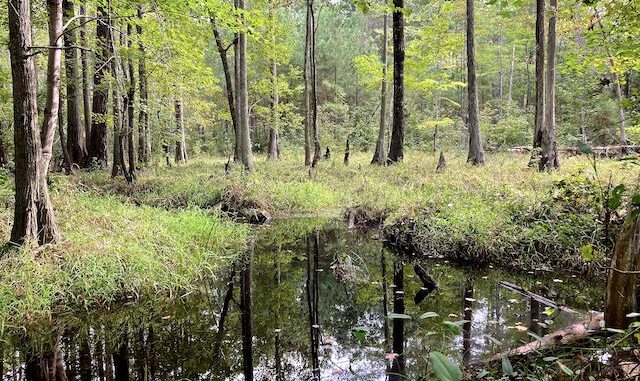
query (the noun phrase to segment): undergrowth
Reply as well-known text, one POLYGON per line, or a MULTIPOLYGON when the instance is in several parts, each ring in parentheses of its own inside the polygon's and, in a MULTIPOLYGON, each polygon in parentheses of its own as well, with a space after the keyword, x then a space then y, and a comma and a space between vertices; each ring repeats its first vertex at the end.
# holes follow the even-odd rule
MULTIPOLYGON (((55 177, 51 186, 53 201, 63 240, 60 244, 44 247, 36 251, 7 249, 0 254, 0 322, 27 324, 49 316, 81 307, 96 308, 115 302, 160 294, 164 296, 178 296, 197 290, 202 284, 201 279, 212 277, 244 248, 247 228, 229 221, 217 215, 193 208, 177 211, 169 211, 147 206, 133 207, 110 196, 98 197, 94 194, 67 189, 65 178, 55 177)), ((11 207, 1 213, 0 234, 3 240, 7 242, 10 229, 11 207)))

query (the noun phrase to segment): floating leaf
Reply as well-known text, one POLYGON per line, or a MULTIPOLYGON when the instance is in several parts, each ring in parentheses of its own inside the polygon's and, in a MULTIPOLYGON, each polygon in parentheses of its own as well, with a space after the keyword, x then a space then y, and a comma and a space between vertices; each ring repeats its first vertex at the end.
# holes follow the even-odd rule
POLYGON ((452 362, 443 354, 439 352, 433 352, 429 353, 429 362, 431 365, 437 378, 442 381, 460 381, 462 378, 462 372, 458 366, 452 362))

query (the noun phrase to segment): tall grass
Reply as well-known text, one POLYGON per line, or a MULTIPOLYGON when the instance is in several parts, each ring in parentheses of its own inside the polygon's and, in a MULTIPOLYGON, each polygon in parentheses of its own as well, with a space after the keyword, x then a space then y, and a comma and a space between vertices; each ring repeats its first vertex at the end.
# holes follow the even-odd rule
MULTIPOLYGON (((227 265, 245 246, 247 227, 227 221, 217 215, 193 208, 181 211, 169 211, 147 206, 136 207, 123 203, 111 196, 98 197, 94 194, 74 191, 54 190, 54 200, 57 216, 64 239, 60 244, 36 250, 9 250, 2 254, 0 267, 0 321, 23 322, 45 318, 52 314, 81 307, 94 308, 142 296, 164 295, 177 296, 197 290, 202 284, 201 279, 216 276, 220 267, 227 265)), ((1 233, 5 240, 8 234, 7 225, 3 223, 1 233)), ((3 220, 9 219, 9 211, 2 214, 3 220)))

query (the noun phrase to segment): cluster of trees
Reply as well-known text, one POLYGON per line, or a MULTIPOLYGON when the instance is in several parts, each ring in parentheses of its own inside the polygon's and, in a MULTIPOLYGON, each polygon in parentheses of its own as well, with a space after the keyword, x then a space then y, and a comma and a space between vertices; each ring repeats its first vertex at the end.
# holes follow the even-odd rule
POLYGON ((112 174, 134 182, 137 171, 163 155, 168 163, 186 161, 189 154, 204 150, 230 155, 247 169, 253 170, 253 151, 263 152, 276 161, 284 147, 304 147, 306 165, 316 166, 325 147, 339 144, 373 152, 372 163, 385 164, 402 161, 404 146, 434 147, 461 145, 468 147, 470 164, 482 165, 485 149, 533 142, 532 163, 544 170, 558 167, 557 145, 576 142, 627 145, 640 135, 638 80, 640 19, 635 1, 565 3, 521 0, 480 3, 418 0, 385 2, 306 0, 300 3, 277 0, 237 1, 205 0, 193 2, 118 0, 9 0, 1 20, 0 39, 8 39, 10 55, 0 54, 0 106, 0 166, 15 161, 16 183, 16 217, 11 241, 56 242, 58 235, 46 185, 49 168, 61 167, 70 173, 80 168, 101 169, 111 164, 112 174), (13 129, 14 145, 8 141, 13 129))

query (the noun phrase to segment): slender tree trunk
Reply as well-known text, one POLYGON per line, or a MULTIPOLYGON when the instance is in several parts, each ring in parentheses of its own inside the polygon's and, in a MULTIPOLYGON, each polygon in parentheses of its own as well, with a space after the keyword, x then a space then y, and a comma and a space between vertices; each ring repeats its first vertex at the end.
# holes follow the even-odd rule
POLYGON ((125 151, 124 147, 126 135, 126 112, 125 108, 128 103, 126 96, 124 80, 124 73, 121 60, 118 54, 115 40, 111 31, 113 26, 110 17, 108 22, 109 28, 110 56, 111 54, 110 62, 111 74, 115 80, 113 84, 113 116, 114 120, 113 143, 113 156, 112 177, 115 177, 122 173, 127 181, 127 182, 133 182, 126 164, 125 151))
MULTIPOLYGON (((269 138, 268 158, 272 160, 278 160, 280 157, 280 148, 279 141, 280 143, 279 130, 279 117, 278 106, 279 102, 278 79, 278 68, 275 53, 271 60, 272 91, 271 112, 271 122, 269 138)), ((270 18, 273 25, 275 25, 276 20, 275 13, 273 9, 274 5, 271 5, 270 12, 270 18)), ((272 43, 274 47, 277 44, 275 32, 274 30, 272 38, 272 43)))
POLYGON ((184 117, 183 112, 184 112, 182 103, 179 99, 175 99, 175 109, 176 131, 176 138, 175 161, 177 163, 186 163, 187 159, 185 138, 184 117))
MULTIPOLYGON (((89 53, 83 49, 80 51, 82 68, 83 86, 82 92, 83 98, 84 133, 85 139, 85 149, 88 148, 91 132, 92 115, 91 94, 90 67, 89 53)), ((85 22, 80 28, 80 41, 82 46, 88 46, 87 25, 85 22)), ((85 6, 86 0, 80 6, 79 14, 82 16, 86 16, 86 10, 85 6)))
POLYGON ((49 50, 47 81, 47 97, 45 111, 45 121, 41 131, 38 124, 37 89, 37 79, 34 56, 31 49, 32 44, 31 19, 31 1, 21 0, 9 0, 9 44, 12 74, 14 118, 15 172, 15 210, 11 238, 11 242, 18 245, 28 242, 37 242, 41 244, 54 243, 60 240, 46 181, 58 115, 61 55, 59 36, 62 28, 62 9, 60 0, 47 0, 49 20, 49 44, 55 48, 49 50))
POLYGON ((512 56, 510 73, 509 77, 508 98, 508 102, 510 105, 513 101, 513 83, 515 68, 515 55, 516 47, 515 43, 514 43, 512 51, 512 56))
POLYGON ((109 16, 104 6, 98 6, 97 11, 98 18, 96 31, 97 45, 97 50, 94 76, 92 120, 91 133, 89 142, 88 153, 90 164, 95 164, 102 168, 106 168, 107 164, 107 128, 108 84, 106 80, 106 75, 110 65, 110 39, 109 16))
MULTIPOLYGON (((146 50, 142 41, 139 41, 138 46, 140 53, 138 64, 140 103, 138 133, 138 158, 140 163, 147 165, 151 163, 151 133, 149 123, 148 96, 148 91, 146 67, 146 50)), ((140 5, 137 10, 139 24, 135 27, 139 40, 142 36, 143 31, 141 23, 143 18, 143 11, 140 5)))
POLYGON ((311 123, 313 135, 314 151, 312 163, 312 167, 315 167, 322 157, 320 141, 320 134, 318 120, 318 108, 317 85, 317 75, 316 60, 317 56, 316 49, 316 28, 314 6, 314 0, 307 0, 307 5, 308 3, 311 24, 310 31, 310 60, 311 94, 310 104, 311 106, 311 123))
POLYGON ((320 344, 319 300, 319 292, 318 267, 319 261, 319 232, 316 230, 307 237, 307 281, 306 288, 308 309, 311 357, 311 370, 314 380, 320 380, 319 348, 320 344))
POLYGON ((549 19, 547 62, 546 93, 545 116, 541 156, 539 167, 540 171, 556 169, 559 168, 559 164, 556 139, 555 116, 555 71, 556 37, 556 26, 558 14, 557 8, 558 4, 557 0, 550 0, 549 3, 552 13, 549 19))
POLYGON ((388 163, 391 164, 402 161, 403 157, 405 113, 404 106, 404 76, 405 54, 404 31, 404 0, 393 0, 394 9, 392 18, 393 20, 393 55, 394 59, 393 98, 393 127, 388 158, 388 163))
MULTIPOLYGON (((134 139, 135 109, 135 72, 132 58, 127 58, 128 73, 127 116, 126 114, 128 120, 127 125, 128 161, 129 173, 131 178, 135 180, 136 165, 135 148, 134 139)), ((130 51, 133 47, 132 39, 133 31, 133 25, 129 21, 127 24, 127 46, 130 51)))
POLYGON ((72 174, 73 168, 73 164, 67 145, 65 136, 64 121, 64 100, 61 96, 60 101, 58 123, 58 131, 60 136, 60 140, 63 157, 63 166, 65 171, 67 171, 67 174, 72 174))
POLYGON ((234 157, 238 158, 238 130, 237 111, 233 86, 233 82, 231 78, 231 72, 229 67, 227 51, 228 47, 224 46, 223 42, 216 23, 216 17, 211 17, 211 23, 218 52, 220 56, 225 80, 225 86, 228 106, 233 126, 235 146, 234 157))
MULTIPOLYGON (((83 134, 81 110, 81 94, 79 65, 77 49, 75 47, 77 44, 76 39, 75 24, 71 23, 67 28, 64 35, 64 45, 67 99, 67 147, 72 163, 80 164, 85 162, 87 153, 83 134)), ((73 3, 69 0, 63 0, 63 6, 65 24, 76 16, 73 3)))
MULTIPOLYGON (((249 122, 248 98, 247 79, 246 35, 243 30, 238 36, 238 80, 236 88, 238 103, 238 120, 239 126, 238 130, 240 139, 238 139, 240 143, 239 147, 240 151, 241 160, 246 170, 253 171, 253 158, 249 122)), ((245 0, 238 0, 238 8, 242 10, 245 9, 245 0)), ((241 15, 242 24, 246 26, 246 22, 244 14, 241 15)))
POLYGON ((386 128, 387 100, 387 81, 388 61, 387 57, 388 45, 388 16, 385 10, 383 17, 383 38, 381 52, 381 60, 383 67, 381 89, 381 94, 380 117, 378 136, 376 148, 371 164, 385 165, 386 161, 386 146, 385 142, 386 128))
POLYGON ((309 64, 310 56, 309 52, 310 48, 311 24, 311 18, 307 1, 306 27, 305 40, 304 67, 303 69, 304 85, 304 97, 305 119, 304 129, 305 153, 305 165, 307 166, 311 165, 312 158, 311 149, 311 135, 310 131, 311 127, 311 117, 310 115, 311 111, 309 83, 309 64))
POLYGON ((466 17, 467 23, 466 27, 467 31, 466 35, 467 57, 468 87, 469 144, 468 163, 475 165, 484 165, 484 156, 479 124, 479 118, 476 75, 475 46, 475 39, 474 35, 475 31, 474 0, 466 0, 466 17))
MULTIPOLYGON (((402 319, 393 319, 392 324, 392 347, 393 353, 397 356, 392 361, 391 370, 389 377, 389 381, 400 381, 405 379, 405 362, 404 327, 405 321, 402 319)), ((393 294, 393 312, 396 314, 405 314, 404 289, 404 264, 401 259, 397 259, 394 263, 393 274, 393 281, 394 285, 393 294)))
POLYGON ((544 101, 544 82, 545 34, 544 24, 545 18, 545 5, 544 0, 536 0, 536 51, 535 74, 536 78, 535 115, 535 122, 533 146, 534 148, 533 155, 537 155, 534 149, 542 147, 542 137, 544 129, 544 110, 545 106, 544 101))

